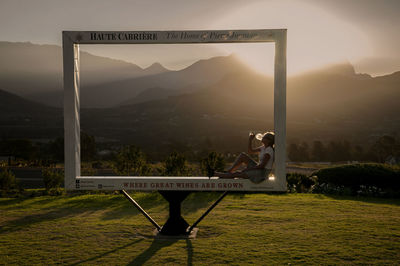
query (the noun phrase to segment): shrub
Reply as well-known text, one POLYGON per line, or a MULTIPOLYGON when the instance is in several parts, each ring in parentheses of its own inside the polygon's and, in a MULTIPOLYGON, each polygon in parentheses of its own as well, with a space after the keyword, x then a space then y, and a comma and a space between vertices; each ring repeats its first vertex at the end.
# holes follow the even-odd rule
POLYGON ((169 155, 169 157, 165 160, 164 164, 164 168, 163 175, 168 176, 183 176, 187 175, 189 171, 186 165, 186 159, 183 155, 179 154, 175 151, 173 153, 169 155))
POLYGON ((91 167, 95 169, 99 169, 103 168, 103 164, 102 161, 96 161, 92 163, 91 167))
POLYGON ((6 169, 1 172, 0 173, 0 189, 5 191, 9 191, 9 190, 18 188, 18 184, 14 174, 10 171, 6 169))
POLYGON ((148 175, 151 169, 146 160, 145 155, 139 148, 133 145, 130 145, 125 147, 120 151, 116 157, 116 161, 114 163, 113 167, 114 171, 121 175, 132 176, 130 175, 137 176, 141 176, 148 175))
POLYGON ((44 184, 47 191, 51 189, 58 189, 60 188, 64 181, 64 175, 63 171, 58 169, 57 169, 46 168, 42 169, 42 175, 44 184))
POLYGON ((324 183, 320 184, 316 184, 318 185, 314 186, 312 192, 315 193, 327 194, 346 195, 352 195, 351 189, 347 187, 343 186, 330 184, 324 183))
POLYGON ((81 175, 84 176, 95 176, 96 172, 97 173, 96 169, 95 169, 91 167, 84 167, 86 168, 81 168, 81 175))
POLYGON ((225 166, 225 162, 223 156, 215 152, 210 152, 207 157, 202 160, 201 161, 201 169, 203 173, 210 177, 214 176, 215 171, 223 171, 225 166))
POLYGON ((301 193, 310 192, 312 188, 312 187, 316 182, 316 181, 315 177, 311 177, 303 174, 297 173, 288 173, 286 177, 287 177, 287 187, 289 192, 294 192, 301 193))
POLYGON ((328 187, 332 188, 336 187, 337 188, 349 189, 351 194, 380 194, 391 191, 398 192, 400 191, 400 170, 383 164, 355 164, 351 165, 347 165, 329 168, 321 169, 314 173, 318 179, 318 186, 317 191, 328 187))

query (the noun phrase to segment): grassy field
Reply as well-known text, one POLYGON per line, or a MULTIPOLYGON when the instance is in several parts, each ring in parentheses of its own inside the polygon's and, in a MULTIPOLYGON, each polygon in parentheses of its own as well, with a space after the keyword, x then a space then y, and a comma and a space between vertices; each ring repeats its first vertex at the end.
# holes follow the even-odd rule
MULTIPOLYGON (((170 240, 154 239, 152 235, 153 227, 122 195, 97 195, 46 196, 26 199, 0 198, 0 264, 51 264, 154 265, 167 264, 192 265, 230 264, 234 265, 253 264, 260 265, 281 264, 398 264, 400 260, 400 200, 340 197, 331 197, 322 195, 304 194, 267 195, 263 194, 230 194, 200 223, 197 238, 192 240, 170 240)), ((168 205, 158 193, 130 193, 160 224, 165 223, 168 213, 168 205)), ((183 207, 183 215, 189 223, 194 222, 212 201, 217 200, 219 193, 194 193, 185 200, 183 207)))

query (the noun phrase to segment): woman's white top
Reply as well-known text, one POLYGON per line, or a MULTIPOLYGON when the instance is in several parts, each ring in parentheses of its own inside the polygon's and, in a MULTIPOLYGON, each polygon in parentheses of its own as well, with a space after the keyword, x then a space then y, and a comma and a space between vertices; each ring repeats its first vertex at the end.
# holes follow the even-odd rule
POLYGON ((265 147, 266 146, 261 146, 260 148, 259 159, 259 163, 261 163, 262 159, 266 153, 270 155, 270 159, 268 161, 265 167, 267 169, 272 169, 272 165, 274 160, 274 151, 272 147, 271 146, 265 147))

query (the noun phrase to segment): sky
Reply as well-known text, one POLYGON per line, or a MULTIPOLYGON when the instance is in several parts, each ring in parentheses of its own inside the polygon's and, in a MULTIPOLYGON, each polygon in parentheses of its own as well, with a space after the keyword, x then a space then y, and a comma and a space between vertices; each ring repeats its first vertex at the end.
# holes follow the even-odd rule
MULTIPOLYGON (((38 44, 54 44, 61 45, 61 31, 66 30, 90 30, 109 31, 127 30, 131 31, 150 30, 192 30, 257 29, 288 28, 288 74, 295 74, 334 63, 349 62, 354 65, 356 72, 370 74, 374 76, 388 74, 400 70, 400 0, 243 0, 168 0, 112 0, 0 0, 0 41, 23 42, 30 42, 38 44)), ((94 54, 123 60, 134 63, 142 67, 147 67, 155 62, 159 62, 169 69, 175 70, 183 68, 200 59, 204 59, 219 55, 237 54, 240 59, 262 73, 271 74, 273 70, 273 44, 224 44, 186 45, 179 44, 175 45, 86 45, 81 48, 94 54)))

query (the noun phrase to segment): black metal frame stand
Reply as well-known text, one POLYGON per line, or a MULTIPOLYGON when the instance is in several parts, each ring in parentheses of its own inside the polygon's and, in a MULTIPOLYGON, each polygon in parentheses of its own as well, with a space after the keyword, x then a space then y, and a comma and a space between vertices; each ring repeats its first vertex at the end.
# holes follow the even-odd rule
POLYGON ((121 193, 143 214, 156 228, 160 234, 170 236, 189 235, 198 224, 211 212, 228 193, 228 191, 224 192, 206 211, 193 225, 189 227, 189 225, 181 215, 181 204, 186 197, 192 192, 190 191, 158 191, 169 203, 169 217, 164 226, 160 227, 144 210, 136 201, 132 199, 126 191, 122 190, 121 189, 121 193))
POLYGON ((136 208, 152 223, 156 228, 159 232, 161 229, 161 228, 154 220, 151 216, 147 214, 145 210, 132 198, 129 195, 125 190, 121 190, 121 192, 136 208))
POLYGON ((187 230, 188 234, 192 233, 191 232, 198 224, 202 220, 207 216, 212 209, 216 207, 219 203, 228 193, 228 191, 226 191, 216 200, 217 201, 213 203, 199 219, 194 222, 192 226, 187 230))
POLYGON ((184 219, 181 215, 181 204, 191 192, 187 191, 158 191, 169 203, 169 218, 161 229, 160 233, 164 235, 182 235, 187 234, 187 229, 189 225, 184 219))

